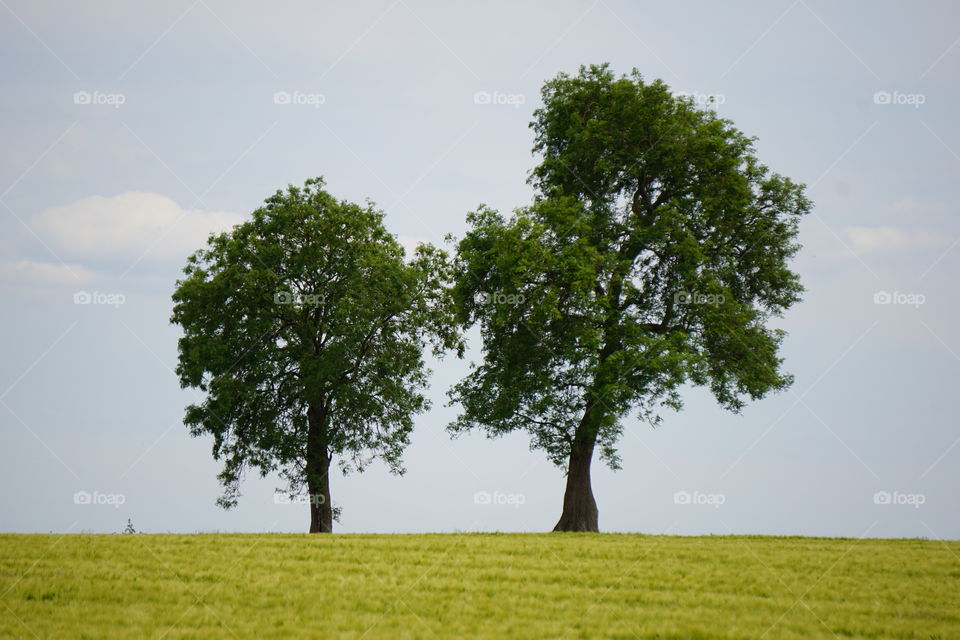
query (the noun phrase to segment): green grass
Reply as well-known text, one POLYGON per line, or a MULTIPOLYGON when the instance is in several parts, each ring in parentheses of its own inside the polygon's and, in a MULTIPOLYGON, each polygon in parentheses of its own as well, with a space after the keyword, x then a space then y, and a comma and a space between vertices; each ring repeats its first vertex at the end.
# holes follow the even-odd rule
POLYGON ((917 540, 833 539, 730 536, 690 537, 604 534, 267 535, 0 535, 0 638, 463 638, 844 638, 960 638, 960 543, 917 540))

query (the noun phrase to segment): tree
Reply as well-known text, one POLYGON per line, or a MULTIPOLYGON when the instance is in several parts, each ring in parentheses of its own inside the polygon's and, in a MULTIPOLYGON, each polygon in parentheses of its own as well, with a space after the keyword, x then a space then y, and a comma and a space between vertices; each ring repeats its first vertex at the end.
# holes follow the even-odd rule
POLYGON ((798 300, 803 287, 786 263, 800 248, 795 242, 799 218, 811 209, 803 186, 770 171, 755 158, 753 142, 728 121, 673 94, 661 80, 647 83, 637 71, 617 78, 606 65, 581 68, 577 76, 561 74, 543 86, 543 106, 534 113, 535 148, 543 157, 529 179, 537 191, 534 203, 506 218, 484 206, 468 216, 469 231, 458 243, 455 295, 462 325, 480 324, 484 360, 450 391, 451 401, 462 405, 462 413, 449 428, 454 435, 479 427, 491 437, 526 429, 535 447, 566 470, 566 487, 557 531, 598 531, 598 511, 591 487, 590 470, 595 448, 610 468, 620 468, 616 445, 630 411, 656 425, 661 407, 681 408, 678 388, 685 383, 708 386, 720 405, 737 413, 746 401, 789 386, 792 377, 782 372, 778 349, 784 334, 766 324, 798 300))
POLYGON ((447 285, 452 269, 443 251, 421 244, 408 262, 403 249, 383 225, 383 212, 338 200, 322 189, 321 177, 274 194, 244 223, 209 240, 207 246, 190 257, 175 291, 172 321, 183 328, 177 371, 183 387, 194 387, 207 394, 201 403, 187 406, 185 420, 193 436, 213 435, 213 457, 224 462, 219 477, 225 492, 218 502, 227 509, 237 503, 240 482, 247 469, 257 469, 262 476, 277 470, 287 482, 291 496, 306 488, 310 509, 310 532, 331 532, 334 515, 330 490, 330 469, 335 458, 343 471, 360 470, 375 457, 384 460, 393 472, 402 473, 401 455, 409 440, 413 416, 429 406, 420 392, 429 374, 423 362, 423 346, 430 341, 436 352, 456 344, 447 285))

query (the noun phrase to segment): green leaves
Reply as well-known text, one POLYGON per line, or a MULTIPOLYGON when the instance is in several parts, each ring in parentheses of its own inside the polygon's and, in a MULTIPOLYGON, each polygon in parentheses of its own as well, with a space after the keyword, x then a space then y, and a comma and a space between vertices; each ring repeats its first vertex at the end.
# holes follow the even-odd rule
POLYGON ((678 387, 688 382, 709 387, 720 404, 736 412, 745 402, 789 385, 776 352, 783 336, 763 325, 797 301, 803 288, 787 263, 799 248, 795 241, 798 221, 811 207, 802 186, 769 171, 754 156, 753 141, 710 110, 698 110, 689 99, 675 98, 660 80, 647 84, 638 72, 618 78, 604 65, 582 68, 576 77, 561 74, 543 86, 543 106, 534 113, 535 150, 543 157, 530 178, 538 193, 534 204, 506 218, 485 207, 467 216, 471 229, 458 244, 455 296, 462 325, 480 324, 485 360, 451 391, 451 401, 463 404, 463 414, 450 428, 453 433, 477 427, 494 436, 517 429, 530 431, 533 444, 562 465, 575 437, 599 442, 603 457, 614 466, 621 419, 633 409, 655 424, 658 405, 679 408, 678 387), (488 304, 495 299, 523 299, 522 305, 488 304))
MULTIPOLYGON (((625 416, 632 412, 655 425, 662 407, 680 409, 679 387, 687 383, 708 387, 721 405, 732 411, 791 382, 777 353, 784 336, 765 324, 798 301, 803 288, 788 263, 797 251, 798 220, 812 208, 801 185, 770 171, 755 158, 753 140, 714 113, 673 95, 663 81, 646 82, 637 71, 619 78, 605 65, 582 68, 577 76, 562 74, 545 84, 532 127, 541 161, 529 178, 537 192, 533 203, 506 216, 483 206, 468 215, 469 232, 459 240, 453 262, 440 249, 424 244, 409 257, 385 228, 381 211, 332 198, 319 178, 274 194, 241 226, 213 238, 189 260, 175 292, 173 322, 183 326, 178 371, 182 384, 206 392, 203 402, 188 407, 185 420, 194 435, 212 434, 215 457, 223 460, 224 505, 235 502, 243 472, 280 470, 295 491, 306 481, 322 489, 331 455, 345 468, 359 468, 377 456, 399 473, 415 414, 426 410, 424 348, 464 352, 463 329, 479 325, 484 358, 448 394, 463 412, 449 428, 454 435, 477 427, 493 437, 517 430, 529 431, 532 445, 562 466, 575 450, 586 472, 596 444, 608 465, 619 465, 616 446, 625 416)), ((596 528, 596 510, 590 493, 585 513, 596 528)))
POLYGON ((235 504, 240 479, 247 468, 265 474, 280 469, 295 492, 304 484, 310 407, 321 417, 319 446, 337 457, 341 467, 362 469, 373 457, 383 458, 394 472, 402 472, 401 455, 409 440, 413 416, 429 407, 421 392, 428 375, 422 356, 424 345, 432 344, 436 352, 463 346, 453 324, 454 311, 447 286, 453 274, 445 252, 424 244, 406 261, 402 247, 383 225, 383 212, 332 198, 318 178, 270 196, 248 222, 209 240, 208 246, 191 257, 174 294, 173 323, 182 326, 177 372, 183 385, 207 393, 203 401, 187 408, 185 421, 194 435, 209 434, 214 437, 214 457, 223 460, 224 505, 235 504))

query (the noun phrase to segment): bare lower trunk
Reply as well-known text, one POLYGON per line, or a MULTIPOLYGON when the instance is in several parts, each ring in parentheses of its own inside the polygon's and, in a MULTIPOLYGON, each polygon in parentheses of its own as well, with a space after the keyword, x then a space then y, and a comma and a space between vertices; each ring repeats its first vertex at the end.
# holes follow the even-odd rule
POLYGON ((316 481, 308 482, 310 514, 310 533, 332 533, 332 507, 330 493, 329 476, 330 458, 324 453, 318 461, 317 468, 316 481))
POLYGON ((308 409, 308 435, 306 468, 308 495, 310 511, 310 533, 332 533, 333 514, 330 490, 329 474, 331 463, 331 455, 327 445, 326 415, 322 407, 308 409))
POLYGON ((562 514, 553 531, 598 532, 598 509, 592 491, 590 469, 594 446, 592 437, 574 443, 570 455, 562 514))

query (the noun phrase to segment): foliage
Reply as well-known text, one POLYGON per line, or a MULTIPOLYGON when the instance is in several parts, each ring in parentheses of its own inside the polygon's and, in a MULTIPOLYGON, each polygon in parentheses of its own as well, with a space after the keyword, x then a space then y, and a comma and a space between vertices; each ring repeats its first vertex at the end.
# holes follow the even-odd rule
POLYGON ((275 194, 244 223, 209 240, 208 246, 191 256, 174 295, 173 322, 183 327, 177 372, 184 387, 194 387, 206 394, 202 402, 187 407, 185 421, 194 436, 213 435, 213 456, 224 463, 219 477, 225 489, 221 505, 234 506, 244 471, 253 468, 263 475, 279 470, 294 494, 307 483, 311 458, 323 464, 334 456, 343 470, 361 470, 374 456, 384 460, 392 471, 402 472, 401 454, 409 441, 414 415, 429 407, 421 392, 429 373, 423 361, 423 348, 429 342, 438 350, 457 346, 445 286, 452 269, 444 252, 424 243, 407 261, 402 247, 383 225, 384 214, 373 207, 339 201, 322 189, 320 177, 275 194))
POLYGON ((478 427, 493 436, 524 429, 555 464, 564 465, 578 439, 590 453, 595 441, 608 464, 618 466, 616 444, 630 410, 656 425, 660 407, 681 408, 678 388, 685 383, 708 386, 721 406, 738 412, 747 401, 791 384, 777 353, 784 334, 767 323, 797 301, 803 288, 787 263, 800 247, 795 241, 799 219, 811 208, 802 186, 769 170, 755 158, 753 141, 711 110, 697 109, 690 100, 674 96, 662 81, 645 82, 639 73, 617 78, 605 65, 582 68, 577 76, 560 75, 545 85, 532 127, 541 161, 530 178, 538 193, 534 203, 506 217, 484 206, 468 216, 470 230, 458 243, 455 295, 462 325, 480 324, 484 359, 451 391, 451 400, 464 406, 462 414, 450 428, 454 434, 478 427))

